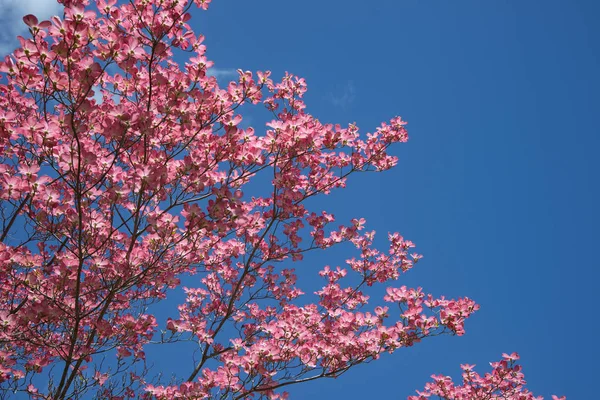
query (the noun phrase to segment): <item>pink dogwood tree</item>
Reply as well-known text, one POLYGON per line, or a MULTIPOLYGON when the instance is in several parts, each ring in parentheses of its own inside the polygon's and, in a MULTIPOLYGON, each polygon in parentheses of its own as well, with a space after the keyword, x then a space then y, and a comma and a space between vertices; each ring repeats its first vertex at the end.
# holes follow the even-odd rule
MULTIPOLYGON (((408 400, 425 400, 433 398, 449 400, 544 400, 541 396, 534 396, 525 386, 526 382, 521 367, 515 362, 521 357, 516 353, 508 354, 504 353, 502 361, 490 363, 493 371, 482 376, 474 371, 474 365, 462 364, 462 384, 456 385, 450 376, 432 375, 433 382, 426 384, 424 392, 417 391, 418 395, 414 396, 409 396, 408 400)), ((566 400, 565 396, 560 397, 553 395, 551 400, 566 400)))
MULTIPOLYGON (((0 395, 49 399, 106 398, 282 398, 288 385, 340 375, 352 367, 440 333, 464 334, 464 320, 479 308, 472 300, 436 298, 418 289, 393 284, 420 258, 410 242, 397 233, 390 234, 386 252, 373 248, 374 232, 366 231, 362 218, 338 223, 330 212, 314 208, 308 200, 342 188, 353 173, 388 170, 397 163, 387 148, 408 139, 404 121, 397 116, 363 137, 356 126, 325 125, 304 110, 305 81, 288 73, 279 81, 272 80, 269 72, 239 71, 238 79, 222 87, 211 74, 202 38, 189 28, 190 7, 208 8, 210 0, 134 0, 117 5, 116 0, 62 0, 65 14, 42 22, 32 15, 23 17, 30 33, 0 65, 0 295, 0 395), (344 267, 320 268, 321 289, 307 295, 296 284, 294 265, 308 252, 326 249, 347 242, 356 248, 344 267), (167 378, 144 363, 153 347, 185 342, 197 353, 188 371, 167 378), (241 105, 266 107, 273 117, 262 132, 242 125, 241 105), (163 318, 156 314, 156 303, 172 297, 178 287, 185 295, 175 315, 163 318), (369 286, 387 284, 386 306, 369 307, 369 286), (261 193, 254 186, 248 195, 249 183, 263 182, 261 193), (180 64, 173 61, 176 54, 187 59, 180 64)), ((439 380, 426 390, 434 394, 439 380)), ((481 382, 471 374, 468 382, 481 382)))

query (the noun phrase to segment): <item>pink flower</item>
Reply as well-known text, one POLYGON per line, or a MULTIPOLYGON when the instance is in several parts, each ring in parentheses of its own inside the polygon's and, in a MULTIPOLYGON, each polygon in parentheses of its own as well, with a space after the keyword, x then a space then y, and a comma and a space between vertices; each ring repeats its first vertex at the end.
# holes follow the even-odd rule
POLYGON ((29 14, 25 16, 24 15, 23 20, 27 26, 29 26, 31 32, 35 35, 40 29, 44 29, 50 27, 51 25, 50 21, 46 21, 38 22, 38 18, 31 14, 29 14))

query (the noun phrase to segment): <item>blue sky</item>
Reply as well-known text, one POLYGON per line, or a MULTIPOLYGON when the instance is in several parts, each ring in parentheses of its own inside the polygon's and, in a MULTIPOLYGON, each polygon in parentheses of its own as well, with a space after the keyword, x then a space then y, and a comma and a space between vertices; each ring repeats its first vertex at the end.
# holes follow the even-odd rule
MULTIPOLYGON (((600 27, 597 23, 600 2, 579 0, 559 1, 448 1, 384 0, 371 2, 344 0, 290 2, 277 1, 214 0, 211 10, 196 20, 195 29, 207 35, 208 56, 224 74, 229 69, 271 69, 277 77, 287 70, 308 79, 307 109, 323 121, 346 123, 356 121, 365 133, 397 113, 407 120, 411 140, 394 151, 400 158, 398 168, 387 172, 354 177, 346 191, 337 192, 323 203, 341 219, 361 215, 382 238, 389 231, 398 231, 415 242, 424 259, 400 283, 419 286, 437 295, 473 297, 482 309, 468 321, 465 337, 437 337, 358 368, 336 380, 316 382, 291 388, 292 398, 362 398, 403 399, 422 387, 433 372, 458 376, 460 363, 475 363, 482 372, 504 352, 519 351, 530 390, 539 395, 564 394, 573 399, 592 398, 600 350, 596 337, 598 308, 595 295, 600 275, 597 253, 600 221, 598 184, 600 136, 597 117, 600 106, 600 27)), ((343 264, 343 252, 309 260, 304 268, 315 271, 310 262, 343 264)))
MULTIPOLYGON (((385 173, 355 176, 347 190, 335 193, 320 204, 341 220, 363 216, 382 239, 388 231, 398 231, 415 242, 425 258, 398 283, 421 287, 435 295, 468 296, 481 303, 481 310, 468 321, 465 337, 438 337, 357 368, 338 379, 310 383, 289 388, 293 398, 403 399, 423 387, 433 372, 458 376, 460 363, 472 363, 483 373, 504 352, 519 351, 530 388, 537 395, 563 394, 572 399, 592 398, 600 350, 596 337, 598 308, 595 294, 600 276, 597 254, 600 222, 598 181, 600 137, 597 117, 600 106, 600 27, 597 23, 600 5, 596 0, 552 0, 542 1, 492 0, 421 1, 413 0, 342 1, 214 0, 210 12, 197 14, 193 29, 207 36, 208 57, 214 61, 223 81, 236 69, 271 70, 276 78, 288 71, 308 79, 307 110, 323 121, 344 123, 357 122, 364 134, 397 114, 409 122, 410 141, 393 150, 400 158, 398 167, 385 173)), ((1 46, 19 30, 11 26, 16 14, 53 12, 49 2, 41 0, 0 0, 4 30, 0 35, 1 46)), ((311 277, 323 264, 342 265, 346 254, 335 252, 307 259, 297 270, 311 277)))

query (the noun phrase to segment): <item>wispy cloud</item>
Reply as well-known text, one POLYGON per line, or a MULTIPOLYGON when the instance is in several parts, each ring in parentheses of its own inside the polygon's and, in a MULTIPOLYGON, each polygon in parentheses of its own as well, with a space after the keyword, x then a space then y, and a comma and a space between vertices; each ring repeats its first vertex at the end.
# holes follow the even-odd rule
POLYGON ((227 69, 215 68, 213 67, 208 69, 207 74, 209 76, 213 76, 217 78, 218 79, 237 78, 239 75, 236 69, 231 68, 227 69))
POLYGON ((100 87, 96 86, 93 87, 94 94, 92 98, 97 102, 95 103, 99 105, 103 103, 103 97, 101 92, 100 87))
MULTIPOLYGON (((100 87, 96 85, 97 86, 93 86, 94 95, 92 97, 96 102, 97 105, 101 105, 104 101, 102 91, 100 87)), ((121 100, 121 97, 113 94, 112 97, 114 104, 119 104, 121 100)))
POLYGON ((34 14, 40 21, 48 19, 53 15, 63 15, 63 6, 57 3, 56 0, 0 0, 0 35, 0 57, 8 54, 18 46, 17 35, 28 35, 28 28, 22 20, 23 15, 34 14))
POLYGON ((343 88, 335 92, 329 92, 328 97, 329 101, 335 106, 345 109, 354 101, 356 96, 356 92, 354 84, 352 81, 347 81, 343 88))

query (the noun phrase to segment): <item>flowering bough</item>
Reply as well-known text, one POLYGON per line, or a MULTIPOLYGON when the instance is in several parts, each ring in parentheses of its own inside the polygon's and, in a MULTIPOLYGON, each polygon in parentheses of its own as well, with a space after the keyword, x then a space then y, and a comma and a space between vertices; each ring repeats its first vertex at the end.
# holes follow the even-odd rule
MULTIPOLYGON (((449 376, 432 375, 433 382, 427 383, 423 392, 417 392, 418 396, 409 396, 408 400, 425 400, 435 398, 449 400, 543 400, 543 397, 535 397, 525 386, 526 382, 523 375, 521 366, 515 362, 520 358, 517 353, 503 354, 503 359, 498 362, 491 363, 492 371, 482 376, 474 371, 474 365, 461 365, 462 371, 462 385, 456 385, 449 376)), ((553 395, 551 400, 566 400, 566 396, 560 397, 553 395)))
POLYGON ((286 386, 315 379, 338 376, 354 366, 440 333, 464 334, 464 320, 479 308, 471 299, 436 299, 418 289, 390 285, 383 300, 390 305, 369 310, 366 289, 398 279, 421 257, 409 250, 415 245, 398 234, 389 234, 390 250, 382 252, 373 247, 374 232, 365 232, 362 218, 336 226, 332 213, 310 209, 306 200, 344 187, 349 176, 358 172, 381 171, 394 167, 397 159, 386 152, 391 144, 408 141, 405 122, 397 116, 363 138, 355 126, 324 125, 305 111, 305 81, 288 73, 277 83, 266 72, 239 71, 238 79, 222 88, 211 74, 202 35, 197 36, 188 25, 192 6, 207 10, 211 0, 133 0, 118 5, 116 0, 62 0, 65 15, 41 22, 32 14, 23 18, 31 33, 0 65, 0 218, 0 393, 50 399, 97 398, 282 398, 286 386), (324 267, 319 273, 324 281, 321 290, 306 296, 297 285, 292 263, 301 261, 306 252, 326 249, 343 242, 356 246, 356 254, 344 268, 324 267), (187 341, 196 352, 184 375, 164 378, 144 363, 153 344, 166 346, 187 341), (240 106, 263 105, 274 115, 263 134, 241 126, 240 106), (182 285, 186 297, 172 318, 157 319, 153 306, 182 285), (245 195, 249 182, 268 182, 261 195, 245 195), (184 63, 173 62, 175 54, 188 57, 184 63))

